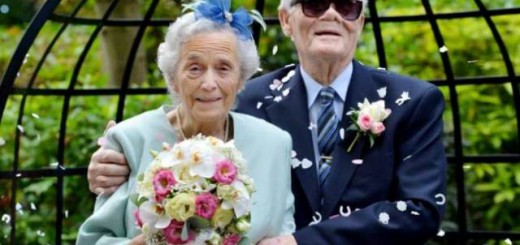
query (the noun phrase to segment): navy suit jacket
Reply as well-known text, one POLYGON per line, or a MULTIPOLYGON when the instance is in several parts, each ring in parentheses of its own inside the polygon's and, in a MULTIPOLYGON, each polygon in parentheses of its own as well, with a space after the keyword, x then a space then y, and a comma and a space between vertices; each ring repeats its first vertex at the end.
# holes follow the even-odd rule
MULTIPOLYGON (((438 231, 445 207, 446 161, 442 140, 444 100, 441 92, 433 85, 423 81, 367 67, 353 60, 353 73, 346 97, 341 123, 341 127, 346 130, 343 139, 334 148, 332 166, 322 198, 320 194, 316 166, 293 165, 292 178, 292 189, 295 196, 295 218, 297 231, 293 234, 299 244, 423 244, 438 231), (365 137, 356 143, 351 151, 347 153, 347 148, 354 139, 357 132, 348 130, 351 121, 345 113, 358 106, 365 98, 372 102, 383 99, 392 112, 384 122, 386 129, 380 136, 376 137, 374 145, 370 147, 369 139, 365 137), (396 102, 407 92, 410 98, 400 105, 396 102), (354 159, 363 159, 362 164, 352 164, 354 159), (320 216, 321 222, 313 225, 309 224, 320 216), (385 88, 387 94, 379 93, 385 88)), ((306 89, 298 65, 292 65, 248 81, 238 97, 237 111, 265 119, 290 133, 297 159, 315 161, 309 118, 306 89), (281 81, 282 87, 276 87, 281 81)))

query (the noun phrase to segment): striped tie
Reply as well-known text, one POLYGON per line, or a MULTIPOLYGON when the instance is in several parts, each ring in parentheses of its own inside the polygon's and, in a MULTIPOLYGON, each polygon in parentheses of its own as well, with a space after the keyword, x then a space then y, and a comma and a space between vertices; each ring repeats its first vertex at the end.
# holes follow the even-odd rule
POLYGON ((334 97, 335 93, 334 89, 330 87, 322 88, 319 94, 319 100, 321 103, 321 108, 318 114, 317 127, 318 125, 318 145, 321 157, 319 172, 320 188, 323 186, 330 171, 331 158, 330 157, 337 142, 339 137, 339 121, 334 111, 334 97), (323 156, 327 156, 324 160, 323 156))

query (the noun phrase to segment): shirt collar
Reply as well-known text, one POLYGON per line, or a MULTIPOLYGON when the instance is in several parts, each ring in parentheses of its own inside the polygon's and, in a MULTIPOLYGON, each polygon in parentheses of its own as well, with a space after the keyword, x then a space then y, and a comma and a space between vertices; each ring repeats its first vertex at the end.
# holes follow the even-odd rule
MULTIPOLYGON (((351 79, 353 71, 353 63, 351 62, 333 81, 330 85, 340 97, 343 103, 345 101, 347 92, 351 79)), ((300 71, 303 79, 307 94, 308 102, 308 108, 310 108, 316 99, 319 92, 324 86, 316 81, 304 70, 302 66, 300 66, 300 71)))

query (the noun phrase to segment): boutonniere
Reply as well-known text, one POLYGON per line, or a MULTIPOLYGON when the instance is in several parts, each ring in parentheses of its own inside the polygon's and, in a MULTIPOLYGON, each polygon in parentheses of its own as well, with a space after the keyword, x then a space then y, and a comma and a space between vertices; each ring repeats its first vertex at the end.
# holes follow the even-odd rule
POLYGON ((352 124, 347 130, 357 131, 356 136, 353 141, 348 147, 347 151, 350 152, 355 143, 363 136, 368 136, 370 143, 370 147, 372 147, 375 141, 375 137, 379 136, 385 129, 383 122, 391 113, 391 109, 385 108, 385 104, 384 100, 379 100, 375 102, 371 103, 365 97, 363 103, 358 103, 359 110, 352 109, 351 111, 347 112, 347 116, 349 116, 352 124))

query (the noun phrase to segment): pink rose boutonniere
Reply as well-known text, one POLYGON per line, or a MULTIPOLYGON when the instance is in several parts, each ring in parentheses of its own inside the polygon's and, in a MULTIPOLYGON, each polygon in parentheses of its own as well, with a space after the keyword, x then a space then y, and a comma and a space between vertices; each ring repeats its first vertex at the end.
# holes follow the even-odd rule
POLYGON ((346 130, 358 131, 355 138, 346 151, 350 152, 355 143, 363 136, 368 136, 370 141, 370 146, 373 146, 376 137, 380 135, 385 129, 383 122, 391 113, 391 109, 385 108, 385 104, 384 100, 379 100, 375 102, 371 103, 365 97, 363 103, 358 103, 359 110, 354 109, 346 113, 354 123, 346 130))

